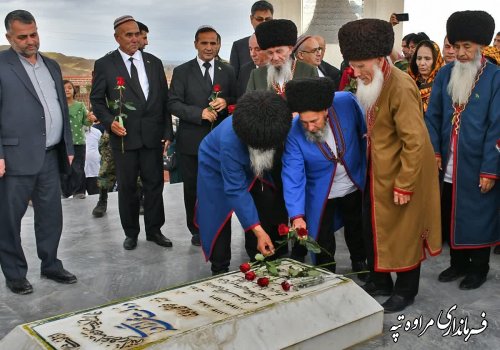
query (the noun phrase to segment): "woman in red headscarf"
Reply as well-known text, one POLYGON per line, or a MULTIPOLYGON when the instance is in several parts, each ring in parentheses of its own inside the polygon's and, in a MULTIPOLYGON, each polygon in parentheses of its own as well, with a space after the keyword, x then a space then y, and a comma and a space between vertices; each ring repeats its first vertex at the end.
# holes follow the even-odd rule
POLYGON ((439 46, 435 42, 428 40, 424 40, 419 43, 415 49, 415 53, 412 57, 410 62, 409 71, 410 76, 414 79, 419 88, 423 104, 424 114, 427 110, 428 105, 433 83, 436 75, 440 68, 445 64, 441 54, 439 46))

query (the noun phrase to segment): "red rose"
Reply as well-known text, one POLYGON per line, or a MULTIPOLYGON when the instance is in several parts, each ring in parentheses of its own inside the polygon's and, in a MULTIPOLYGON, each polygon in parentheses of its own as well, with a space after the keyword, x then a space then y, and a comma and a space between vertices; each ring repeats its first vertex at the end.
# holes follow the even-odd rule
POLYGON ((233 104, 231 106, 230 104, 227 108, 228 110, 228 114, 233 114, 236 107, 237 106, 233 104))
POLYGON ((282 289, 285 291, 289 291, 291 287, 291 284, 287 281, 283 281, 281 284, 282 289))
POLYGON ((221 91, 221 86, 219 84, 215 84, 213 87, 213 91, 216 92, 216 93, 221 91))
POLYGON ((265 287, 269 285, 269 278, 265 277, 262 277, 257 280, 257 284, 261 287, 265 287))
POLYGON ((496 143, 496 147, 499 148, 500 148, 500 139, 498 139, 496 143))
POLYGON ((116 78, 116 82, 117 86, 119 86, 120 87, 125 85, 125 79, 123 77, 119 76, 116 78))
POLYGON ((297 232, 298 237, 302 238, 307 237, 308 233, 307 229, 303 228, 299 228, 297 232))
POLYGON ((242 273, 246 273, 246 272, 250 271, 251 267, 249 263, 244 263, 242 264, 241 264, 239 268, 242 273))
POLYGON ((289 232, 289 228, 288 226, 284 224, 280 224, 278 227, 278 232, 280 236, 284 236, 288 234, 289 232))
POLYGON ((345 69, 346 73, 348 76, 352 77, 354 76, 354 72, 353 68, 349 66, 350 67, 348 67, 345 69))
POLYGON ((255 272, 251 271, 245 273, 245 279, 251 281, 253 281, 256 277, 256 276, 255 272))

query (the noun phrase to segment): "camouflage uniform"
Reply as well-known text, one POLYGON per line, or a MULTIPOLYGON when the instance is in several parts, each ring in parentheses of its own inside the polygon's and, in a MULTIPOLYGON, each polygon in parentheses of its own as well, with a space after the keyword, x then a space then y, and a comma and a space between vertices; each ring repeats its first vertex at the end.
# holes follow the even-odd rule
POLYGON ((99 171, 97 184, 100 189, 103 189, 111 192, 116 182, 116 173, 115 164, 112 156, 112 152, 110 144, 110 137, 109 132, 105 131, 102 136, 99 142, 99 151, 101 155, 101 163, 99 171))

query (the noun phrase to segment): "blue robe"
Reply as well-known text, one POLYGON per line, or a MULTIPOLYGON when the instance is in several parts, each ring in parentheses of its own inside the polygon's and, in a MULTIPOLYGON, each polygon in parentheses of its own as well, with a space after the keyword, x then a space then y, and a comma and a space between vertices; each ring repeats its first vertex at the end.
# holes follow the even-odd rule
MULTIPOLYGON (((483 73, 471 93, 469 101, 461 115, 460 126, 454 149, 453 175, 454 179, 452 197, 453 207, 451 218, 451 246, 456 249, 479 248, 495 245, 500 243, 500 157, 495 148, 496 141, 500 136, 500 69, 491 63, 487 63, 483 73), (496 183, 490 191, 484 194, 480 193, 479 182, 480 176, 495 179, 496 183)), ((452 69, 455 64, 451 63, 441 68, 434 82, 428 109, 425 115, 425 119, 436 155, 441 155, 443 171, 448 162, 450 148, 452 140, 452 126, 451 122, 453 113, 452 101, 447 91, 452 69)))
MULTIPOLYGON (((304 216, 310 237, 317 239, 321 220, 335 174, 336 163, 327 159, 317 143, 308 142, 298 116, 293 121, 291 130, 286 141, 283 163, 282 176, 284 192, 284 197, 290 220, 304 216)), ((364 137, 366 130, 363 112, 354 96, 348 92, 335 92, 332 106, 335 111, 341 130, 332 127, 332 111, 329 109, 329 122, 338 144, 341 132, 344 140, 346 151, 342 159, 347 172, 351 180, 359 190, 363 190, 365 185, 366 171, 366 142, 364 137)), ((341 228, 343 224, 338 210, 335 214, 334 225, 332 233, 341 228)))
POLYGON ((197 197, 198 201, 195 217, 195 221, 199 227, 202 248, 207 261, 210 257, 216 240, 225 223, 230 219, 233 212, 235 212, 244 230, 248 231, 260 224, 258 214, 252 197, 249 191, 256 179, 251 168, 248 149, 241 141, 235 133, 232 124, 232 116, 225 119, 222 123, 203 139, 200 145, 198 155, 197 197))

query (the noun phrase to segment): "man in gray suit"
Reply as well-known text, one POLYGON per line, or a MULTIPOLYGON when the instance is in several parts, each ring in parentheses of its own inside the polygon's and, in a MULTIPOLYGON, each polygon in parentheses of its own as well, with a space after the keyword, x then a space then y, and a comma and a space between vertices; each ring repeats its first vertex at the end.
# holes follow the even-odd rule
POLYGON ((0 237, 0 263, 8 288, 13 292, 19 294, 29 294, 34 290, 26 278, 27 264, 22 248, 20 234, 21 220, 27 210, 29 198, 33 201, 34 215, 34 222, 38 256, 41 260, 41 276, 63 284, 76 283, 76 277, 64 269, 62 263, 56 256, 62 229, 62 212, 59 173, 68 171, 73 157, 73 147, 68 112, 60 68, 56 62, 38 53, 39 40, 35 18, 28 12, 21 9, 8 13, 5 19, 6 36, 12 48, 0 53, 0 220, 1 224, 0 237))

